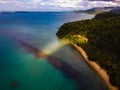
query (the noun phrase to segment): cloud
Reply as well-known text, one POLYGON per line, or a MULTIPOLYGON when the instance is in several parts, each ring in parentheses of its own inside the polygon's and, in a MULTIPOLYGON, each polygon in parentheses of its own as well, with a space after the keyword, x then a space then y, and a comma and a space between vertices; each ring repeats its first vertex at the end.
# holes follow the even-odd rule
POLYGON ((66 10, 64 11, 68 10, 67 11, 79 9, 86 9, 94 7, 98 7, 113 6, 119 6, 120 4, 119 2, 120 0, 0 0, 0 11, 62 11, 66 10))
POLYGON ((116 1, 114 0, 88 0, 91 1, 116 1))

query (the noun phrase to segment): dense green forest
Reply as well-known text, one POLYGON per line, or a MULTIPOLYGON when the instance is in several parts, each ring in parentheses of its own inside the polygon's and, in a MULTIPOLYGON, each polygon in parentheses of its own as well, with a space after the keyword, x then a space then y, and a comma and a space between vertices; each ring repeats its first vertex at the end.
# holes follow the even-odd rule
POLYGON ((66 39, 82 47, 86 52, 89 60, 96 61, 101 67, 105 69, 110 77, 110 81, 112 84, 113 85, 118 86, 120 89, 120 14, 107 13, 103 13, 101 14, 97 14, 94 19, 83 20, 74 22, 66 23, 60 27, 58 33, 57 31, 57 36, 62 39, 66 39))

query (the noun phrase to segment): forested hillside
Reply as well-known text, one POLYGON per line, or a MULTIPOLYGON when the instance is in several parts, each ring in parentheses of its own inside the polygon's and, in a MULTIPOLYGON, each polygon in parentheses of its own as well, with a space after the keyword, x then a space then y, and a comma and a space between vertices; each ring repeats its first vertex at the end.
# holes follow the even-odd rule
POLYGON ((58 33, 57 31, 57 36, 62 39, 67 39, 83 48, 86 52, 88 56, 88 59, 91 60, 95 61, 100 64, 101 67, 105 69, 110 76, 110 82, 114 85, 119 87, 120 89, 120 14, 110 13, 102 13, 104 14, 99 14, 94 17, 96 18, 86 20, 78 21, 74 22, 66 23, 60 27, 58 33))

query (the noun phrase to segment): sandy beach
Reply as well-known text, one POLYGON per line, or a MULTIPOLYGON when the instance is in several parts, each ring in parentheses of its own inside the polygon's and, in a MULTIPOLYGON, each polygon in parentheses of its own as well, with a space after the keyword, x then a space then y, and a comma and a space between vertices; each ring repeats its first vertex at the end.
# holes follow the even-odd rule
POLYGON ((108 86, 109 90, 118 90, 118 88, 112 85, 111 84, 109 81, 109 76, 105 70, 99 66, 96 62, 88 60, 88 57, 85 51, 80 47, 75 44, 72 43, 72 44, 82 55, 88 64, 99 74, 108 86))

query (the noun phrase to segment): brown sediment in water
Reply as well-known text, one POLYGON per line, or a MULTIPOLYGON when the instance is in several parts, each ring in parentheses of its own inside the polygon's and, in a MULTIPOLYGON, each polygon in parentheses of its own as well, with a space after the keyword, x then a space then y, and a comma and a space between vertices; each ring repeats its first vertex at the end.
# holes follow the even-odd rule
MULTIPOLYGON (((15 38, 11 37, 9 38, 12 38, 14 40, 21 46, 29 53, 33 54, 36 58, 38 58, 39 61, 39 58, 43 58, 47 60, 51 65, 63 73, 63 75, 68 76, 66 77, 70 78, 75 81, 76 85, 78 85, 78 90, 109 90, 105 87, 99 87, 99 88, 92 84, 91 83, 87 85, 87 88, 86 85, 87 82, 83 80, 87 79, 78 71, 73 68, 69 63, 65 62, 63 62, 65 61, 58 58, 54 57, 50 55, 48 55, 43 52, 37 48, 27 43, 15 38)), ((18 82, 13 82, 11 85, 14 87, 17 87, 18 86, 18 82)))
POLYGON ((85 51, 80 47, 75 44, 74 44, 69 41, 82 55, 83 57, 90 66, 99 74, 108 86, 110 90, 118 90, 118 88, 112 85, 109 80, 109 76, 105 70, 99 66, 96 62, 88 60, 88 57, 85 51))
POLYGON ((28 44, 23 42, 19 42, 28 52, 33 54, 36 58, 44 58, 54 67, 59 70, 66 76, 74 80, 78 86, 78 90, 108 90, 108 89, 103 87, 99 87, 99 89, 97 89, 97 87, 92 86, 92 87, 91 89, 91 85, 90 85, 86 87, 86 81, 85 83, 83 77, 80 72, 76 71, 72 66, 60 59, 46 54, 42 52, 36 48, 28 44))
POLYGON ((81 83, 82 79, 80 73, 75 70, 67 63, 59 59, 52 56, 46 54, 37 49, 38 48, 33 47, 26 43, 22 42, 19 41, 19 42, 28 52, 33 54, 36 58, 44 58, 54 67, 64 73, 64 75, 66 75, 71 78, 74 79, 77 84, 81 84, 82 85, 81 86, 77 88, 84 90, 86 87, 86 90, 88 90, 85 84, 86 83, 82 84, 81 83))

